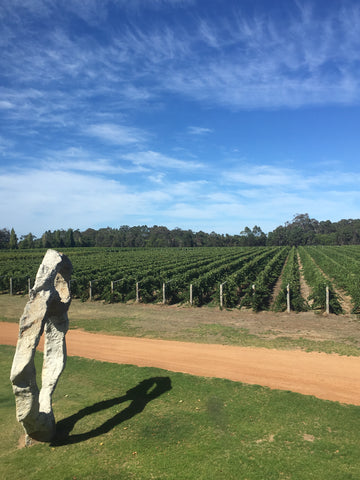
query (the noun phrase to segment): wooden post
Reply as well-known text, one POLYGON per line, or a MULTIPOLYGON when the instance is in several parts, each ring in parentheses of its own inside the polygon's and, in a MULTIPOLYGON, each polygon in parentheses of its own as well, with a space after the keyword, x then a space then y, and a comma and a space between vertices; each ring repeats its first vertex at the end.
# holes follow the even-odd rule
POLYGON ((114 290, 114 281, 111 281, 111 294, 113 294, 114 290))
POLYGON ((287 288, 287 313, 290 313, 290 288, 288 283, 287 288))
POLYGON ((91 302, 92 300, 92 281, 89 281, 89 298, 91 302))
POLYGON ((193 305, 193 286, 194 285, 190 284, 190 305, 193 305))
POLYGON ((10 279, 10 295, 13 295, 13 280, 11 276, 10 279))
POLYGON ((223 282, 225 283, 220 284, 220 308, 224 307, 223 306, 223 285, 227 282, 223 282))
POLYGON ((253 294, 255 294, 256 288, 255 284, 252 285, 253 294))
POLYGON ((329 288, 330 287, 326 286, 326 313, 328 314, 330 313, 329 298, 329 288))
POLYGON ((30 296, 31 284, 31 280, 29 276, 28 281, 28 292, 30 296))
POLYGON ((167 303, 166 302, 166 283, 164 282, 162 287, 163 293, 163 304, 167 303))
POLYGON ((136 282, 136 303, 139 303, 139 282, 136 282))

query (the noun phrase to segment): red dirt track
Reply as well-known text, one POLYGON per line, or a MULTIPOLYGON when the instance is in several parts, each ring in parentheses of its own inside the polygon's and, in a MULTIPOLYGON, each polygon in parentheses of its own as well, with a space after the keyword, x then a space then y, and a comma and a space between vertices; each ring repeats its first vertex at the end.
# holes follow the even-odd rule
MULTIPOLYGON (((183 342, 115 336, 90 333, 78 330, 70 330, 66 336, 68 356, 77 356, 114 363, 156 367, 176 372, 181 372, 199 376, 225 378, 235 381, 266 386, 275 389, 288 390, 325 399, 349 404, 360 405, 360 357, 349 357, 319 353, 308 353, 296 350, 281 350, 183 342)), ((18 324, 12 323, 0 322, 0 344, 16 346, 18 332, 18 324)))

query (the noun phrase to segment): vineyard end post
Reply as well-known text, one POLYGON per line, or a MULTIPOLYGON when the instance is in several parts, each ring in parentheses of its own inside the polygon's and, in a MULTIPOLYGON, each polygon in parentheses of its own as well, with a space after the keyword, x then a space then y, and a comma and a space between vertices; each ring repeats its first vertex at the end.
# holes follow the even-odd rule
POLYGON ((326 313, 328 314, 330 313, 329 296, 329 288, 330 287, 326 286, 326 313))
POLYGON ((288 283, 287 288, 287 313, 290 313, 290 287, 288 283))

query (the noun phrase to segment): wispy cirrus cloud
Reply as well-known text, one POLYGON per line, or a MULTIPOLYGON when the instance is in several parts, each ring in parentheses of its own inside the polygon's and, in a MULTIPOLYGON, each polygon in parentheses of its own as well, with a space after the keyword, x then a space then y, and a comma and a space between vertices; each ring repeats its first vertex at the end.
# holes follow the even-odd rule
POLYGON ((256 14, 251 18, 244 19, 240 11, 231 19, 215 24, 209 21, 200 23, 199 33, 204 43, 212 53, 201 58, 192 58, 191 67, 172 72, 170 88, 209 103, 215 102, 234 108, 257 108, 296 107, 307 105, 360 103, 360 91, 358 55, 360 40, 354 28, 349 28, 351 24, 356 25, 360 23, 360 9, 333 8, 320 16, 309 6, 298 9, 287 15, 287 21, 281 24, 274 20, 270 15, 266 17, 256 14))
POLYGON ((168 156, 158 152, 149 150, 140 152, 130 153, 123 155, 121 157, 130 161, 136 165, 140 165, 146 167, 156 168, 160 168, 164 170, 172 169, 191 170, 200 168, 204 165, 198 162, 184 160, 180 160, 176 158, 168 156))
POLYGON ((64 150, 54 150, 45 152, 45 159, 39 163, 41 167, 50 171, 75 172, 79 172, 89 174, 98 174, 106 176, 113 175, 139 173, 146 171, 143 167, 125 164, 117 158, 104 158, 100 155, 98 155, 92 151, 77 147, 70 147, 64 150))
POLYGON ((139 128, 107 123, 102 124, 95 124, 89 125, 83 128, 83 132, 86 134, 116 145, 121 145, 119 146, 134 144, 140 144, 144 142, 149 136, 145 131, 139 128))
POLYGON ((254 218, 265 229, 291 218, 295 212, 305 211, 322 218, 332 211, 332 220, 346 211, 346 216, 357 216, 359 174, 354 167, 359 146, 355 126, 358 122, 358 109, 333 109, 334 122, 298 106, 360 105, 360 6, 353 0, 330 2, 297 1, 269 2, 265 0, 257 2, 220 1, 174 0, 134 1, 92 0, 13 0, 0 3, 0 112, 2 129, 0 140, 1 178, 3 222, 18 221, 18 212, 24 212, 21 222, 37 223, 38 229, 59 228, 66 219, 65 211, 74 212, 73 222, 80 228, 103 223, 152 223, 212 230, 239 231, 254 218), (298 159, 302 154, 310 165, 313 159, 341 161, 324 167, 317 164, 307 171, 298 159), (298 136, 296 145, 281 132, 289 118, 298 136), (10 191, 16 200, 9 216, 6 198, 10 191), (268 135, 260 149, 256 143, 262 128, 268 135), (331 140, 339 133, 344 149, 331 140), (237 161, 230 161, 226 152, 239 156, 237 161), (279 162, 288 155, 296 160, 279 162), (313 149, 307 158, 305 150, 313 145, 313 149), (273 112, 293 108, 290 112, 273 112), (268 130, 270 118, 275 120, 268 130))
POLYGON ((223 177, 226 183, 236 184, 257 187, 274 187, 278 188, 280 186, 286 187, 291 185, 300 188, 304 188, 304 178, 298 171, 287 168, 282 168, 271 165, 249 165, 244 163, 239 171, 235 169, 229 174, 224 172, 223 177))
POLYGON ((213 132, 213 129, 204 127, 196 126, 189 126, 188 129, 188 133, 190 133, 192 135, 203 135, 208 134, 213 132))
MULTIPOLYGON (((104 41, 89 35, 69 35, 67 24, 59 23, 54 30, 46 31, 42 37, 34 37, 30 30, 24 33, 26 40, 14 37, 10 50, 4 50, 0 64, 5 78, 16 82, 20 77, 23 85, 41 90, 50 86, 49 96, 53 98, 55 81, 68 85, 68 98, 80 104, 100 95, 109 107, 112 101, 114 109, 118 102, 129 107, 134 100, 144 102, 155 99, 163 92, 175 92, 206 103, 219 104, 233 109, 295 107, 310 105, 360 103, 360 68, 358 60, 360 38, 355 27, 360 24, 360 7, 347 8, 340 3, 320 15, 313 4, 290 4, 289 9, 284 11, 284 22, 279 23, 269 12, 266 17, 255 10, 251 17, 242 15, 241 7, 231 6, 216 23, 206 13, 198 19, 191 19, 188 28, 175 22, 164 25, 160 20, 144 29, 129 23, 104 41), (77 79, 77 88, 71 83, 77 79)), ((95 17, 101 3, 94 1, 85 8, 76 1, 70 11, 95 17)), ((99 15, 97 28, 105 28, 105 21, 99 15)), ((60 6, 45 2, 48 10, 60 6)))
POLYGON ((0 102, 0 109, 4 109, 5 110, 15 108, 15 105, 11 102, 7 100, 3 100, 1 101, 0 102))
POLYGON ((275 166, 277 165, 251 165, 244 162, 240 170, 234 169, 231 174, 223 173, 222 178, 226 184, 243 186, 248 187, 254 187, 254 190, 249 190, 252 197, 257 188, 278 189, 300 191, 302 192, 314 187, 320 190, 329 189, 336 187, 343 189, 349 188, 349 185, 357 185, 360 181, 360 174, 356 172, 344 172, 333 169, 325 171, 316 171, 309 173, 304 172, 299 169, 275 166))

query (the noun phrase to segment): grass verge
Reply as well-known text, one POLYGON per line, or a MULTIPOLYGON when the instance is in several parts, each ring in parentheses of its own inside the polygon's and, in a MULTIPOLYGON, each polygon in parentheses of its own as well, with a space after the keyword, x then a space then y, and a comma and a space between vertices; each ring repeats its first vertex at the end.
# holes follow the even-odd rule
MULTIPOLYGON (((0 476, 5 480, 27 477, 32 480, 50 477, 54 480, 107 479, 165 479, 176 480, 229 479, 268 480, 283 479, 304 480, 312 479, 343 480, 360 478, 359 436, 360 422, 360 407, 319 400, 313 397, 218 379, 206 379, 157 369, 111 364, 71 357, 55 391, 53 402, 59 433, 54 442, 18 449, 18 442, 23 430, 15 418, 14 400, 8 377, 14 351, 13 347, 0 347, 0 368, 1 428, 4 433, 1 451, 0 476)), ((37 353, 37 369, 42 359, 37 353)))
MULTIPOLYGON (((359 320, 354 318, 338 317, 330 319, 311 313, 305 318, 295 314, 289 317, 274 313, 265 316, 258 314, 235 311, 220 311, 206 307, 198 308, 181 308, 118 304, 112 305, 95 302, 83 303, 75 300, 71 304, 69 314, 71 329, 78 328, 91 332, 98 332, 116 335, 205 343, 285 349, 296 349, 344 355, 360 356, 360 337, 359 320), (315 338, 311 338, 311 332, 316 332, 315 338)), ((0 321, 18 322, 28 297, 0 295, 0 321)))
MULTIPOLYGON (((226 326, 215 324, 207 324, 188 329, 187 336, 191 337, 195 341, 203 343, 219 343, 227 345, 233 345, 255 347, 263 347, 273 349, 300 349, 308 352, 312 351, 328 353, 336 353, 341 355, 360 356, 360 350, 357 346, 357 341, 350 338, 347 339, 347 343, 343 343, 332 341, 315 341, 301 337, 297 338, 292 338, 285 336, 277 336, 276 338, 266 338, 266 332, 262 333, 261 337, 253 334, 250 334, 247 329, 241 329, 230 326, 226 326), (217 341, 221 337, 221 342, 217 341)), ((269 332, 269 337, 273 335, 269 332)))

